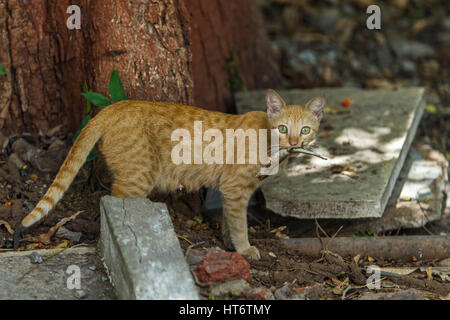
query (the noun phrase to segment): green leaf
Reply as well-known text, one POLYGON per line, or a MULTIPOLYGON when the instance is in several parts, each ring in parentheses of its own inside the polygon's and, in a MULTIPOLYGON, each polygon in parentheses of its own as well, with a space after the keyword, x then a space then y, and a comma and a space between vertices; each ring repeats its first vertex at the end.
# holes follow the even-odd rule
POLYGON ((436 106, 429 104, 428 103, 425 107, 425 111, 430 114, 437 114, 438 112, 437 108, 436 107, 436 106))
POLYGON ((111 75, 109 87, 109 91, 110 95, 114 102, 118 102, 122 100, 126 100, 130 99, 126 96, 119 74, 117 70, 114 70, 111 75))
POLYGON ((98 106, 105 107, 111 104, 111 102, 108 98, 101 94, 100 93, 92 92, 88 91, 90 92, 84 92, 80 94, 95 105, 98 106))
POLYGON ((89 162, 93 160, 98 157, 98 154, 96 150, 94 149, 92 149, 92 150, 88 156, 86 160, 86 162, 89 162))
POLYGON ((7 74, 6 71, 2 65, 1 63, 0 66, 0 75, 6 75, 7 74))
POLYGON ((91 117, 89 113, 82 121, 82 122, 79 129, 78 130, 75 134, 72 140, 72 143, 75 143, 76 140, 80 134, 82 130, 87 124, 90 121, 91 117))
MULTIPOLYGON (((92 106, 90 101, 88 99, 87 101, 87 110, 86 114, 90 114, 90 113, 92 106)), ((88 93, 89 91, 87 83, 85 81, 84 85, 83 90, 84 93, 88 93)))

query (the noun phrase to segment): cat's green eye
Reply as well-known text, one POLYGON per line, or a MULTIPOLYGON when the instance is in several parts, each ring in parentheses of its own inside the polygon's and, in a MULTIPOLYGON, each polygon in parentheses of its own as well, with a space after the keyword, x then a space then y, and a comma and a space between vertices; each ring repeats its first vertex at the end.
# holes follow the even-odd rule
POLYGON ((311 130, 311 128, 306 126, 302 128, 301 133, 302 135, 306 135, 310 134, 311 130))
POLYGON ((285 134, 289 131, 288 130, 287 126, 283 125, 279 125, 278 127, 278 131, 283 134, 285 134))

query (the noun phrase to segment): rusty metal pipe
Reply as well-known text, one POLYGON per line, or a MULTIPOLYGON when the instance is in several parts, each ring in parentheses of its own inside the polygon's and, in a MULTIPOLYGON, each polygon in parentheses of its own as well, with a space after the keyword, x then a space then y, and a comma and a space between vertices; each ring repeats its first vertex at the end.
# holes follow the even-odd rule
MULTIPOLYGON (((381 259, 403 259, 415 257, 419 260, 424 259, 441 259, 450 257, 450 236, 436 236, 399 236, 377 237, 337 237, 332 240, 328 247, 329 250, 342 256, 355 256, 359 254, 363 255, 367 254, 370 256, 381 259)), ((294 250, 300 254, 311 256, 313 257, 321 255, 322 245, 318 238, 296 238, 292 239, 275 240, 282 243, 286 248, 294 250)), ((331 238, 322 238, 323 244, 326 247, 331 238)))

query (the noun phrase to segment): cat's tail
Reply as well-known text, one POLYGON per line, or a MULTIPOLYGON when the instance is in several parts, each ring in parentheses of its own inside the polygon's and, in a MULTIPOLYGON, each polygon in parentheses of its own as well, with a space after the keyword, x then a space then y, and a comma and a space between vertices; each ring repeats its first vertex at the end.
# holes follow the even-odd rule
POLYGON ((78 172, 85 162, 88 155, 98 141, 102 136, 106 127, 99 114, 91 120, 88 123, 83 129, 68 154, 57 175, 52 184, 44 196, 39 202, 32 212, 26 216, 18 227, 22 230, 31 226, 46 216, 56 205, 70 186, 78 172))

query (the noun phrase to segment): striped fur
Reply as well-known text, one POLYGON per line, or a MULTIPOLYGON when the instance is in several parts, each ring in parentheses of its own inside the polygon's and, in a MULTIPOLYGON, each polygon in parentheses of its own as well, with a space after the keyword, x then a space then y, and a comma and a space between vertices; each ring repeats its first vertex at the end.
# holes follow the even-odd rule
MULTIPOLYGON (((148 196, 152 190, 169 193, 177 190, 181 184, 188 191, 197 190, 203 186, 220 189, 224 199, 224 211, 222 231, 226 245, 254 259, 260 258, 258 249, 250 245, 248 240, 246 215, 248 200, 259 184, 258 174, 261 167, 259 164, 176 164, 172 162, 171 155, 172 149, 178 142, 171 141, 172 132, 176 129, 184 128, 190 132, 193 141, 193 131, 194 121, 202 121, 203 132, 209 129, 218 129, 225 135, 225 129, 273 129, 284 123, 294 130, 288 135, 279 134, 280 148, 289 147, 293 139, 300 145, 307 144, 313 140, 319 126, 318 107, 317 99, 310 101, 305 107, 295 106, 287 106, 278 94, 271 90, 267 93, 268 103, 268 114, 264 112, 252 112, 242 115, 231 115, 178 104, 127 100, 114 104, 102 110, 82 131, 69 153, 50 188, 32 212, 23 219, 21 228, 29 227, 38 222, 52 210, 67 190, 93 147, 97 145, 113 175, 112 195, 121 198, 148 196), (305 122, 312 127, 312 134, 307 137, 303 137, 297 133, 305 122), (276 103, 275 107, 270 103, 276 103)), ((203 141, 203 149, 210 143, 203 141)))
POLYGON ((25 217, 22 221, 23 227, 28 227, 39 221, 49 213, 63 196, 66 190, 68 189, 76 175, 84 163, 90 151, 101 137, 103 133, 104 124, 98 119, 92 119, 80 134, 61 167, 54 181, 44 196, 32 212, 25 217))

